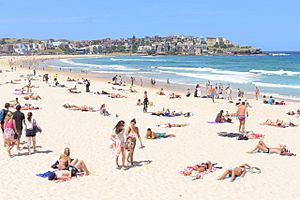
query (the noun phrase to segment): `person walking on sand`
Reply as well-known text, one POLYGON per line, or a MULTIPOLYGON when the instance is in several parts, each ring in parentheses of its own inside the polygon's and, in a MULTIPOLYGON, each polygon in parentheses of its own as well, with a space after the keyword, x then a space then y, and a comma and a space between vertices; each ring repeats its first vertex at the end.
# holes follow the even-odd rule
POLYGON ((15 138, 17 141, 17 150, 20 151, 20 141, 22 133, 23 127, 24 124, 25 126, 25 117, 24 113, 20 111, 21 107, 21 105, 17 105, 16 107, 16 111, 13 114, 13 118, 15 121, 15 129, 16 133, 15 138))
POLYGON ((15 128, 15 119, 14 121, 12 112, 9 111, 6 116, 4 122, 4 130, 3 135, 4 141, 4 145, 7 146, 7 150, 9 157, 13 157, 11 155, 11 151, 15 144, 15 137, 14 137, 16 130, 14 130, 15 128))
POLYGON ((135 78, 131 76, 130 78, 131 80, 131 86, 132 88, 135 80, 135 78))
POLYGON ((149 101, 147 95, 147 91, 144 91, 144 95, 143 108, 143 112, 147 112, 149 101))
POLYGON ((258 87, 256 85, 255 92, 256 99, 257 101, 260 95, 260 91, 258 87))
POLYGON ((31 154, 31 141, 33 145, 33 152, 36 152, 36 134, 37 132, 41 132, 41 128, 38 125, 35 119, 32 118, 32 112, 28 112, 27 117, 25 120, 25 132, 27 141, 28 153, 30 156, 31 154))
POLYGON ((241 105, 239 105, 236 113, 240 123, 239 124, 239 132, 244 133, 245 133, 245 125, 246 117, 248 117, 249 116, 246 104, 244 103, 246 102, 242 102, 241 105))
POLYGON ((4 132, 4 121, 6 116, 9 111, 10 104, 9 103, 5 103, 4 107, 0 112, 0 119, 2 132, 4 132))
POLYGON ((125 169, 125 161, 126 157, 125 146, 125 128, 124 130, 125 122, 122 120, 116 124, 116 125, 113 130, 113 134, 111 135, 111 139, 114 143, 113 145, 114 153, 116 157, 116 161, 115 159, 116 164, 116 168, 119 169, 118 159, 121 152, 122 156, 122 169, 125 169))
POLYGON ((140 136, 138 127, 136 127, 136 120, 134 119, 132 119, 130 123, 130 125, 127 129, 125 133, 126 137, 126 145, 128 152, 127 161, 131 163, 132 166, 133 164, 133 156, 136 144, 136 138, 138 138, 140 142, 140 148, 142 148, 144 147, 142 143, 141 137, 140 136))

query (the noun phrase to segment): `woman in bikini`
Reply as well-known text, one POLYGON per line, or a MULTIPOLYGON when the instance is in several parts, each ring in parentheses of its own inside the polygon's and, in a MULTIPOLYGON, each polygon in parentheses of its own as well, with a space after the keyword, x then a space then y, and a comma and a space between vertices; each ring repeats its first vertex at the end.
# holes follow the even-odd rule
POLYGON ((64 151, 64 155, 70 158, 70 163, 70 167, 71 166, 75 167, 78 171, 83 172, 85 172, 85 175, 89 175, 90 172, 89 171, 86 166, 84 161, 82 160, 75 159, 71 159, 70 156, 70 150, 69 148, 65 148, 64 151))
POLYGON ((149 139, 163 138, 172 137, 177 137, 173 134, 168 134, 164 133, 154 132, 149 128, 148 127, 146 134, 146 138, 149 139))
POLYGON ((282 154, 282 153, 287 151, 286 146, 284 145, 279 145, 279 147, 269 147, 261 140, 260 140, 253 150, 247 153, 254 153, 258 152, 271 153, 282 154))
POLYGON ((221 177, 220 177, 216 180, 224 180, 228 175, 230 178, 230 182, 233 182, 234 181, 236 177, 244 177, 247 171, 245 170, 250 168, 252 167, 248 164, 244 164, 242 165, 241 165, 237 167, 230 169, 226 170, 221 177))
POLYGON ((205 163, 197 164, 197 165, 189 167, 187 168, 191 168, 191 170, 183 172, 184 177, 185 176, 189 176, 191 175, 193 171, 195 171, 199 173, 200 173, 204 172, 208 170, 208 172, 211 172, 213 168, 213 166, 211 162, 209 161, 208 161, 205 163))
POLYGON ((125 122, 122 120, 116 124, 116 125, 113 130, 113 133, 111 137, 112 141, 114 141, 114 145, 113 145, 115 153, 116 159, 116 168, 119 169, 118 159, 121 152, 122 154, 122 169, 125 169, 125 161, 126 157, 125 146, 125 128, 124 130, 125 122))
POLYGON ((130 123, 130 125, 127 129, 125 134, 126 136, 126 145, 128 152, 127 161, 131 163, 132 166, 133 164, 133 156, 136 144, 136 138, 138 138, 140 142, 140 148, 141 148, 145 147, 143 146, 141 138, 139 134, 139 130, 137 126, 136 128, 136 120, 134 119, 132 119, 130 123))

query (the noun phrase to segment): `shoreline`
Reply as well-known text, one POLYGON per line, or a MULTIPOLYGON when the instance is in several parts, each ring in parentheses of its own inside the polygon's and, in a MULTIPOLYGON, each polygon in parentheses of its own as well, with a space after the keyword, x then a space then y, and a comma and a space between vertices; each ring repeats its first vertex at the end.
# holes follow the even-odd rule
MULTIPOLYGON (((12 59, 16 59, 14 66, 18 64, 20 65, 23 64, 24 66, 18 69, 32 70, 31 71, 35 68, 38 72, 42 73, 48 73, 51 75, 57 74, 61 74, 68 77, 79 79, 83 77, 87 78, 94 81, 104 82, 106 83, 110 81, 114 75, 121 75, 123 80, 125 80, 127 86, 129 86, 130 80, 130 75, 122 73, 101 73, 93 72, 83 73, 79 71, 72 69, 72 72, 54 67, 50 70, 45 66, 45 62, 51 60, 69 59, 76 58, 101 58, 108 57, 127 56, 131 56, 126 54, 111 54, 107 55, 56 55, 29 56, 11 56, 5 57, 7 60, 12 59)), ((175 83, 170 80, 170 84, 167 84, 167 80, 163 81, 158 79, 155 87, 152 87, 150 83, 150 78, 140 76, 132 74, 135 79, 134 87, 140 87, 146 89, 154 89, 158 91, 162 88, 168 92, 173 92, 178 93, 184 96, 188 88, 190 91, 192 97, 193 95, 196 84, 193 85, 189 84, 179 83, 175 83), (140 78, 143 82, 143 86, 140 86, 140 78)), ((285 98, 279 97, 275 95, 271 95, 278 101, 292 102, 299 103, 300 99, 294 99, 293 97, 285 98)), ((253 92, 245 91, 244 99, 255 99, 254 90, 253 92)), ((233 91, 232 96, 237 99, 237 88, 232 87, 233 91)), ((205 88, 202 83, 200 85, 202 92, 202 96, 205 95, 205 88)), ((261 93, 259 100, 261 100, 263 95, 266 95, 267 99, 270 95, 270 93, 261 93)), ((0 57, 0 66, 5 59, 2 57, 0 57)), ((6 61, 7 65, 6 66, 10 65, 6 61)), ((5 70, 10 70, 9 68, 5 70)))

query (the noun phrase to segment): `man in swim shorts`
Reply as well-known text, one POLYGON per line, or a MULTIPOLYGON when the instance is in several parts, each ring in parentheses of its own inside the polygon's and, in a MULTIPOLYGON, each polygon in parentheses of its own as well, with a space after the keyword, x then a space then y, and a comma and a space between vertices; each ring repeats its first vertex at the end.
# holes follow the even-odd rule
POLYGON ((244 133, 245 133, 245 125, 246 115, 248 118, 248 114, 247 105, 246 107, 245 102, 242 102, 240 106, 238 106, 237 114, 237 118, 238 118, 240 123, 239 126, 239 132, 244 133))

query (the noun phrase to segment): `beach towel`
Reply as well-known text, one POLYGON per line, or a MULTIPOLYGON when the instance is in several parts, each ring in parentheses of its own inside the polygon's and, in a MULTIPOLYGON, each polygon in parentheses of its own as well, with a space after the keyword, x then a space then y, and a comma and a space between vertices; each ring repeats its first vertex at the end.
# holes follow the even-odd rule
POLYGON ((193 170, 193 167, 189 166, 187 166, 184 170, 180 171, 179 170, 179 174, 184 175, 187 177, 191 178, 191 180, 201 179, 207 174, 215 172, 218 169, 222 169, 222 167, 218 166, 214 166, 218 164, 216 163, 215 163, 214 165, 213 163, 212 171, 207 170, 203 172, 199 173, 197 171, 193 170), (190 174, 191 172, 191 175, 187 175, 185 174, 190 174))
POLYGON ((227 122, 219 122, 211 121, 206 122, 209 124, 228 124, 228 123, 232 124, 233 123, 227 122))
POLYGON ((244 135, 239 133, 234 133, 230 132, 232 133, 226 132, 221 132, 217 133, 219 135, 217 136, 226 137, 233 138, 238 137, 244 135))
POLYGON ((74 176, 69 179, 60 179, 55 181, 55 183, 60 183, 72 180, 82 177, 86 176, 85 175, 85 173, 83 172, 78 172, 76 176, 74 176))
POLYGON ((43 173, 37 174, 35 175, 42 178, 48 178, 50 174, 51 174, 55 171, 48 171, 43 173))

